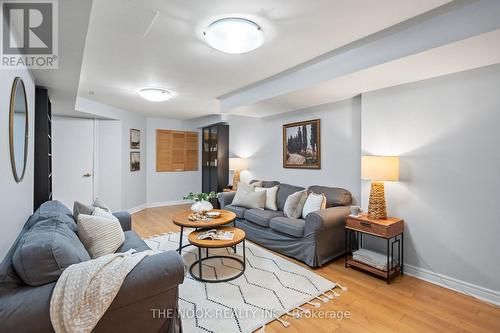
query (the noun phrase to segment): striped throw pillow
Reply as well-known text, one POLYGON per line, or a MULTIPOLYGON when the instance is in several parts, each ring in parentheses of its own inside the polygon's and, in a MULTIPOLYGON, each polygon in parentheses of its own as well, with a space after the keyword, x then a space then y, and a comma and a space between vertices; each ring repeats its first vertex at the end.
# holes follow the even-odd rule
POLYGON ((113 253, 124 243, 125 236, 118 219, 110 214, 101 214, 100 209, 96 209, 97 213, 94 211, 93 215, 79 214, 78 219, 77 228, 78 236, 92 258, 97 258, 101 256, 113 253))

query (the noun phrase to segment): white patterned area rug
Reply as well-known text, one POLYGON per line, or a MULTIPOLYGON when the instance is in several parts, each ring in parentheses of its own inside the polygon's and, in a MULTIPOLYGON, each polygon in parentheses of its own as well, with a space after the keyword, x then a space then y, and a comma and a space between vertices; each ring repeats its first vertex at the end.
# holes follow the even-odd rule
MULTIPOLYGON (((186 276, 179 290, 179 308, 185 332, 212 332, 216 333, 251 332, 274 320, 279 320, 285 327, 289 326, 290 318, 309 314, 309 310, 300 306, 308 304, 318 307, 323 303, 340 296, 337 292, 345 288, 318 275, 267 250, 257 246, 247 240, 245 244, 246 248, 246 268, 244 274, 230 282, 206 283, 195 280, 188 271, 192 263, 197 260, 198 248, 190 246, 183 249, 182 256, 185 266, 186 276)), ((231 259, 213 258, 203 262, 202 271, 203 279, 221 279, 233 276, 242 270, 241 264, 231 259)), ((179 244, 179 233, 169 233, 152 237, 145 240, 150 248, 166 251, 176 250, 179 244)), ((242 245, 240 242, 235 255, 232 248, 210 249, 210 255, 218 255, 235 256, 242 259, 242 245)), ((198 274, 198 265, 193 268, 194 274, 198 274)), ((184 236, 183 245, 188 243, 187 236, 184 236)), ((204 248, 201 257, 206 257, 204 248)), ((185 229, 184 235, 190 233, 185 229)))

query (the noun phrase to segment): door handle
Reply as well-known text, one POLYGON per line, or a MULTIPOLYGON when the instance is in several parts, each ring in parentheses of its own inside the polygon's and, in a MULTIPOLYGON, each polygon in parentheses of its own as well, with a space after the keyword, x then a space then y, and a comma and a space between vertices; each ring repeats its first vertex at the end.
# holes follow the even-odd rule
POLYGON ((82 176, 87 178, 92 176, 91 175, 90 173, 89 173, 87 173, 82 176))

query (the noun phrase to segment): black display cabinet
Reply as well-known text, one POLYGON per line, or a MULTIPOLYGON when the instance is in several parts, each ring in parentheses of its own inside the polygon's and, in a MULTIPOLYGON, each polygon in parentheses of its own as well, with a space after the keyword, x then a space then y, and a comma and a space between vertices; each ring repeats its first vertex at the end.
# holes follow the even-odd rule
POLYGON ((229 125, 226 123, 218 123, 202 128, 202 190, 204 193, 208 193, 212 191, 218 192, 222 192, 224 188, 228 186, 229 168, 229 125))

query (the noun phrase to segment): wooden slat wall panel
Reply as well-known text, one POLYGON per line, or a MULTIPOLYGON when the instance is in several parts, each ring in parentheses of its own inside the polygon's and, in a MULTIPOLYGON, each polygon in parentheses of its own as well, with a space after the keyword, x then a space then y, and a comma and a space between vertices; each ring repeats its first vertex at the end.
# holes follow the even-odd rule
POLYGON ((198 169, 198 133, 196 132, 186 132, 186 159, 185 170, 188 171, 197 171, 198 169))
POLYGON ((174 131, 157 129, 156 166, 156 172, 194 171, 198 170, 198 133, 194 132, 174 131))
POLYGON ((173 171, 185 171, 186 151, 186 133, 184 132, 173 131, 172 159, 172 165, 173 171))
POLYGON ((156 171, 159 172, 172 171, 172 131, 167 130, 163 130, 157 129, 156 148, 156 171))

